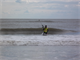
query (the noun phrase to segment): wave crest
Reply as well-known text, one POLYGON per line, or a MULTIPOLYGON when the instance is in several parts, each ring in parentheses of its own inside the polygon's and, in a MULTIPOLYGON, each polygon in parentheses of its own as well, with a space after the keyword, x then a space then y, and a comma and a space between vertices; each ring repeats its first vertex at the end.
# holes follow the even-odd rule
MULTIPOLYGON (((43 32, 42 28, 22 28, 10 29, 9 29, 4 28, 0 30, 1 32, 1 34, 41 34, 43 32)), ((48 34, 56 34, 61 33, 67 31, 65 30, 53 28, 49 28, 49 30, 48 34)))

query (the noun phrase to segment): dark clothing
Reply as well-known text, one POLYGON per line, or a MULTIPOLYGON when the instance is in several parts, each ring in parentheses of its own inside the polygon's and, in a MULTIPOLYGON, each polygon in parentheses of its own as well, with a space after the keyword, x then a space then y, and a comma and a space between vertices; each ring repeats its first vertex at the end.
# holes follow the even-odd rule
POLYGON ((44 32, 44 34, 47 34, 47 32, 44 32))

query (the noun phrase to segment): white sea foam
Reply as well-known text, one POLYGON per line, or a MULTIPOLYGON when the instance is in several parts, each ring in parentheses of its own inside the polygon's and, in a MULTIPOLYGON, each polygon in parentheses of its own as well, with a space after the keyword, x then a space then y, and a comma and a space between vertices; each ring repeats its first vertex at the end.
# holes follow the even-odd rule
POLYGON ((80 35, 49 35, 45 36, 39 35, 0 35, 0 45, 80 45, 80 35))

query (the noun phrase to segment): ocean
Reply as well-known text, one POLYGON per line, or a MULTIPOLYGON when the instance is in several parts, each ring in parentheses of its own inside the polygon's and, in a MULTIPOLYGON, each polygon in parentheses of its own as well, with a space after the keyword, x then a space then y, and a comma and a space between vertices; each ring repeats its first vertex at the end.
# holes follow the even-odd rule
POLYGON ((80 58, 80 19, 0 19, 0 60, 79 60, 80 58), (42 29, 42 25, 47 25, 49 30, 48 34, 47 36, 43 36, 42 34, 43 30, 42 29))
POLYGON ((3 45, 80 45, 80 36, 79 38, 80 32, 80 19, 0 19, 0 43, 1 47, 3 45), (42 25, 47 25, 49 30, 48 34, 46 35, 48 36, 43 36, 42 34, 43 32, 42 25))
POLYGON ((42 29, 42 25, 47 25, 49 30, 49 33, 47 34, 80 34, 80 19, 0 19, 0 33, 3 34, 27 34, 25 35, 30 34, 41 34, 43 32, 42 29))

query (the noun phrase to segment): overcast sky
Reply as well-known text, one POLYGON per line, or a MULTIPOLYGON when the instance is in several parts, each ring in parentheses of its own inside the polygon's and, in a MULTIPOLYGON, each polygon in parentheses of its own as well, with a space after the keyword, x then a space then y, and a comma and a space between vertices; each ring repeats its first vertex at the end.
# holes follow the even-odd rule
POLYGON ((0 18, 19 18, 19 19, 21 18, 30 19, 28 18, 33 19, 80 19, 80 0, 0 0, 0 18))

